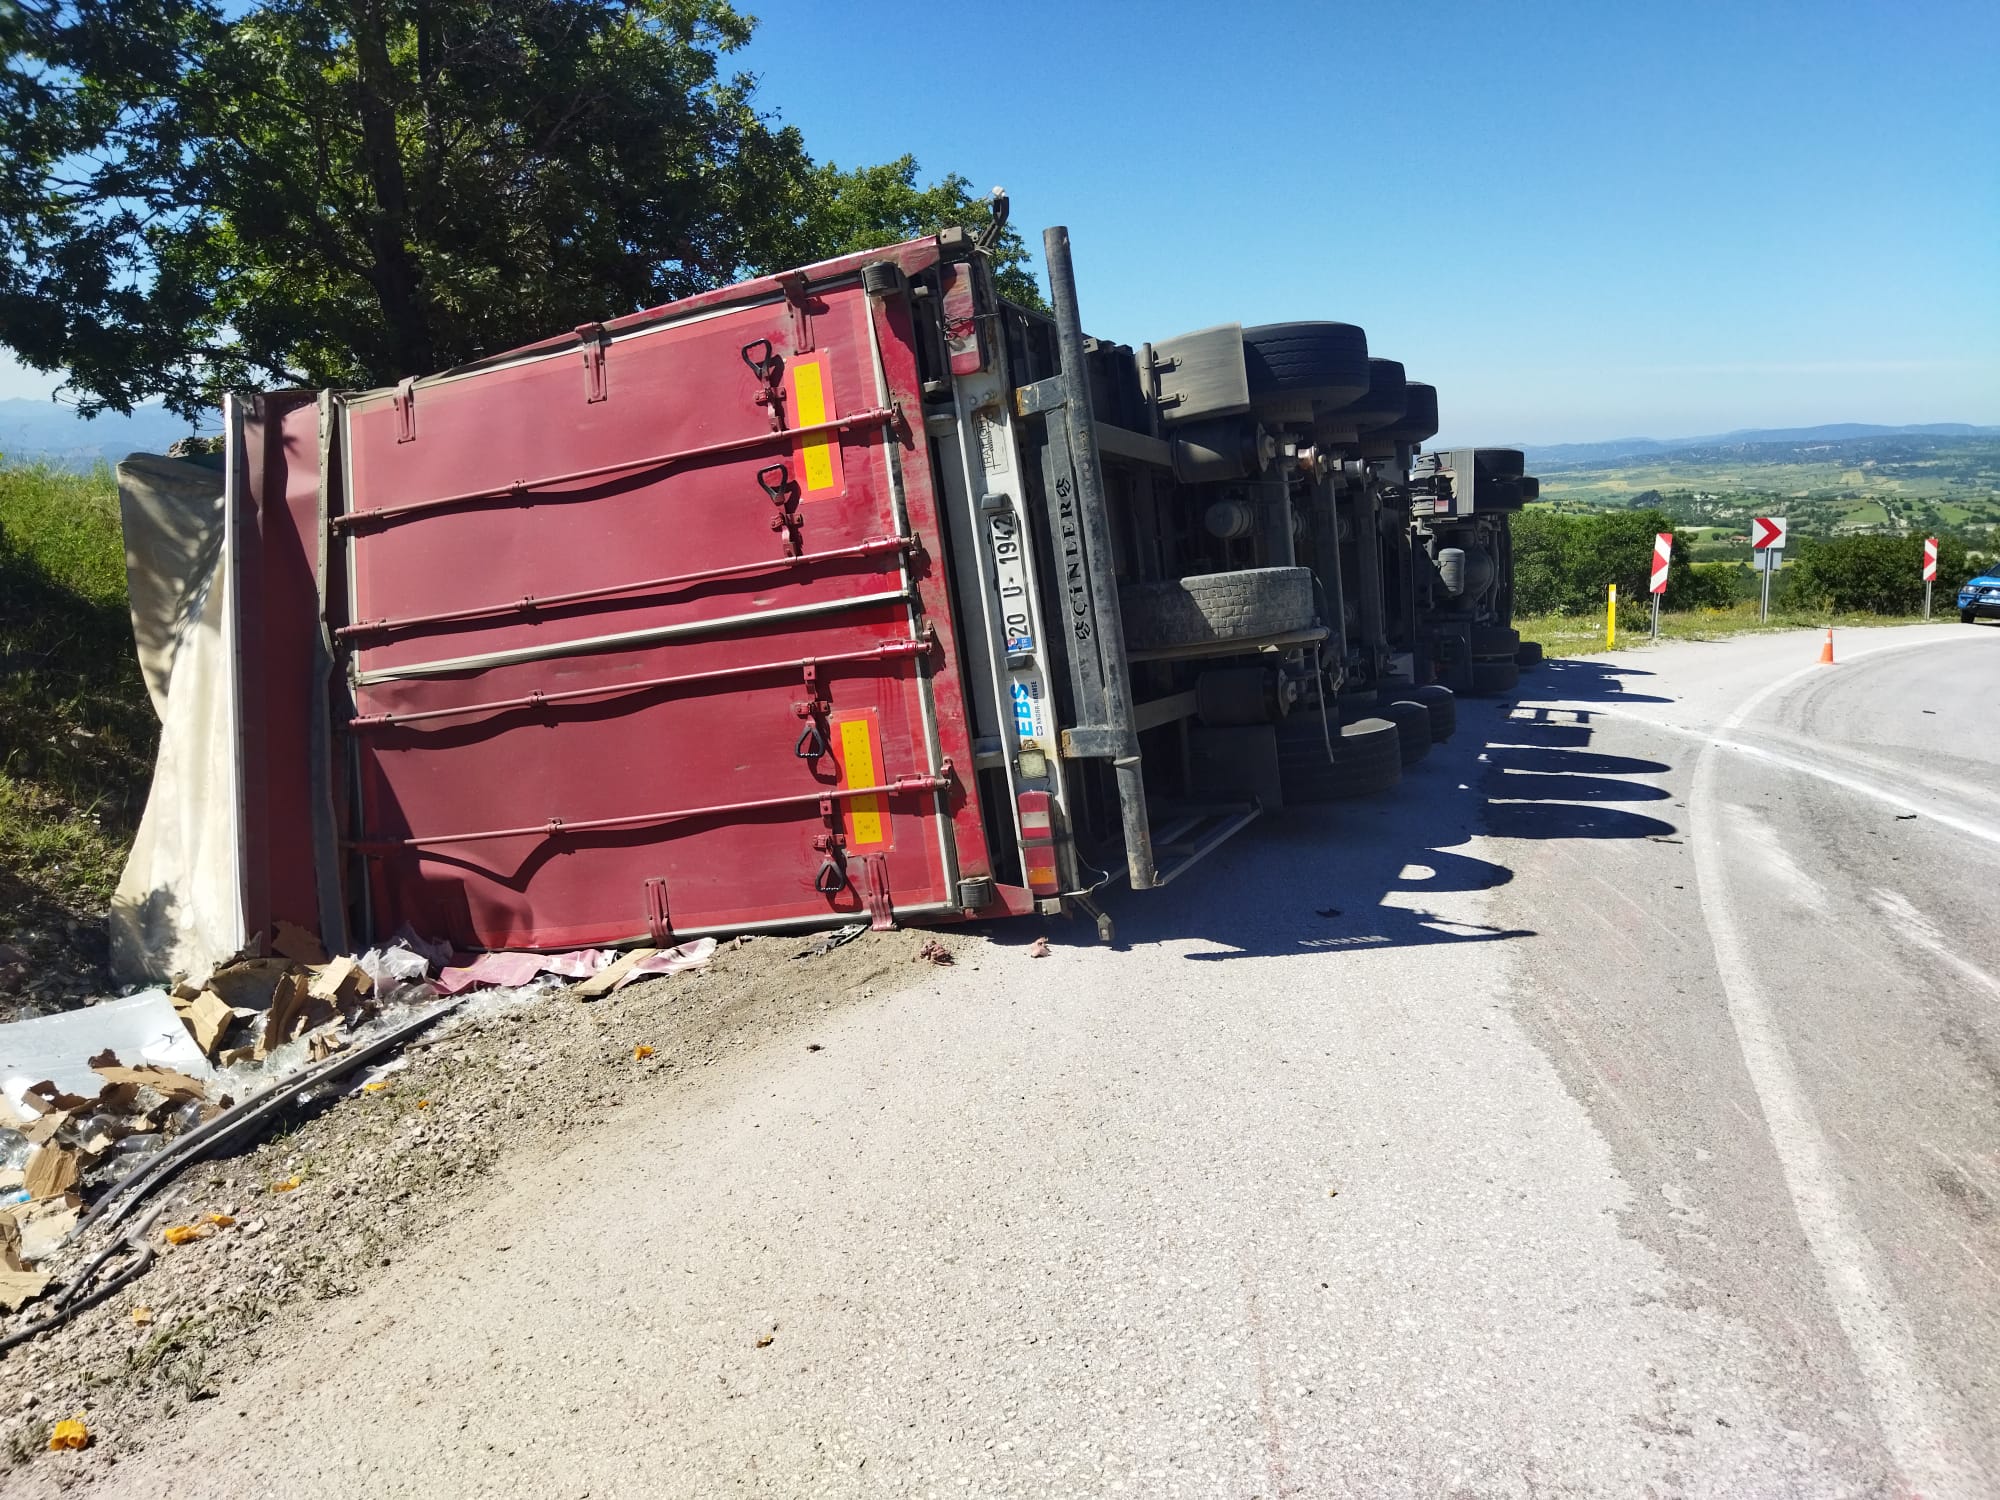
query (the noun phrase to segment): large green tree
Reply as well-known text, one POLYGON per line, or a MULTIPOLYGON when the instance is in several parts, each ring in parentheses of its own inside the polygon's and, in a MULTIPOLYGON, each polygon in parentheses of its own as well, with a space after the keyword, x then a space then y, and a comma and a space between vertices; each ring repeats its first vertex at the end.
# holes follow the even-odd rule
MULTIPOLYGON (((86 413, 157 398, 191 417, 231 388, 276 382, 321 386, 377 385, 768 270, 985 217, 959 176, 922 188, 913 158, 848 173, 812 162, 800 134, 758 109, 752 76, 724 68, 754 25, 722 0, 270 0, 228 13, 214 0, 0 0, 0 340, 36 369, 68 371, 70 391, 86 413)), ((1002 239, 1003 282, 1032 294, 1018 236, 1002 239)))

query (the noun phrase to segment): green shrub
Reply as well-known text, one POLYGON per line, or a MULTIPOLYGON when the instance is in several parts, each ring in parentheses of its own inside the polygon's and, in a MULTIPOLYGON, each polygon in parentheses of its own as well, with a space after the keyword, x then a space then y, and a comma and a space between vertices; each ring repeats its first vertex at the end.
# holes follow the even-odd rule
MULTIPOLYGON (((1644 605, 1648 593, 1656 533, 1674 530, 1666 515, 1654 509, 1561 513, 1535 508, 1512 517, 1516 613, 1531 615, 1591 613, 1603 610, 1608 584, 1617 583, 1622 603, 1644 605)), ((1733 602, 1735 585, 1726 575, 1696 568, 1680 535, 1675 536, 1664 603, 1670 610, 1721 607, 1733 602)))
MULTIPOLYGON (((1924 594, 1921 567, 1924 538, 1917 536, 1859 535, 1823 539, 1803 538, 1796 544, 1797 558, 1786 567, 1791 597, 1804 604, 1838 613, 1860 612, 1902 616, 1920 612, 1924 594)), ((1939 566, 1934 595, 1938 609, 1954 607, 1957 587, 1976 573, 1961 539, 1947 535, 1939 538, 1939 566)))

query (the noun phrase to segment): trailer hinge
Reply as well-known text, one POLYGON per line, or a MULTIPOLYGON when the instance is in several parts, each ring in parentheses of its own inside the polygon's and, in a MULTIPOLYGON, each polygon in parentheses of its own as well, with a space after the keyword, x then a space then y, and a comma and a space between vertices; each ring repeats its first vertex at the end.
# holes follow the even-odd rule
POLYGON ((768 465, 756 472, 756 481, 777 510, 770 523, 771 530, 780 536, 781 546, 786 556, 795 559, 802 555, 802 519, 798 510, 800 495, 787 466, 781 462, 768 465))
POLYGON ((847 859, 844 836, 840 831, 839 818, 834 798, 822 797, 819 802, 820 817, 829 825, 826 831, 814 836, 811 847, 822 854, 822 860, 813 883, 815 890, 832 899, 848 886, 847 859))
POLYGON ((739 352, 742 360, 764 386, 753 397, 754 404, 767 408, 771 430, 778 433, 785 430, 782 383, 783 360, 769 340, 760 338, 742 346, 739 352))
POLYGON ((807 279, 804 273, 796 271, 781 275, 778 279, 783 290, 791 315, 793 331, 793 353, 800 354, 810 352, 815 348, 807 279))
POLYGON ((601 402, 607 399, 606 353, 609 341, 605 327, 600 321, 579 325, 575 331, 582 344, 582 357, 586 378, 587 404, 601 402))
POLYGON ((662 877, 652 877, 644 881, 645 914, 649 934, 655 946, 663 947, 672 944, 673 932, 669 911, 666 880, 662 877))
POLYGON ((415 439, 414 402, 414 378, 405 378, 396 386, 392 399, 397 418, 398 434, 397 441, 401 444, 415 439))
POLYGON ((871 929, 879 932, 895 930, 893 906, 884 854, 854 855, 851 862, 861 867, 861 880, 858 893, 869 914, 871 929))
POLYGON ((816 774, 818 760, 831 755, 829 716, 833 705, 821 692, 816 663, 808 661, 802 669, 807 698, 792 703, 794 715, 805 722, 794 748, 796 757, 812 762, 816 774))

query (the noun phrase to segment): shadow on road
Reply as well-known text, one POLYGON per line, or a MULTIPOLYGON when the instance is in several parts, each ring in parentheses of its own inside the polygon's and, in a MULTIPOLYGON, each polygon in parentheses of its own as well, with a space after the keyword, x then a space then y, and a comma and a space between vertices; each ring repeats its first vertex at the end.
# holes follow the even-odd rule
POLYGON ((1187 955, 1198 963, 1324 949, 1486 942, 1535 937, 1533 929, 1489 927, 1453 921, 1430 910, 1426 897, 1494 888, 1513 880, 1513 870, 1464 848, 1475 835, 1534 840, 1666 838, 1676 826, 1632 807, 1666 800, 1668 791, 1643 779, 1669 770, 1662 762, 1592 751, 1592 705, 1664 702, 1631 683, 1652 673, 1572 659, 1550 662, 1522 681, 1528 705, 1461 699, 1457 735, 1410 769, 1395 792, 1371 801, 1287 809, 1233 840, 1177 884, 1153 893, 1118 892, 1109 902, 1122 944, 1204 939, 1222 947, 1187 955), (1580 707, 1548 710, 1535 704, 1557 700, 1580 707))

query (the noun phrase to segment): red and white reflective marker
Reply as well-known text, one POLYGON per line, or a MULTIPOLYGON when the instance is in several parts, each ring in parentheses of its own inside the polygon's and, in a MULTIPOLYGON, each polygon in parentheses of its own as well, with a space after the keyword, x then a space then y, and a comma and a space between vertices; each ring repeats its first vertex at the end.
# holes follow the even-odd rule
POLYGON ((1657 533, 1650 582, 1650 591, 1655 595, 1663 594, 1667 584, 1671 557, 1672 533, 1657 533))
POLYGON ((1752 541, 1753 549, 1759 550, 1774 549, 1782 550, 1785 546, 1787 521, 1783 518, 1756 517, 1753 521, 1752 541))
POLYGON ((1936 578, 1938 570, 1938 541, 1934 536, 1924 540, 1923 580, 1927 583, 1933 582, 1936 578))

